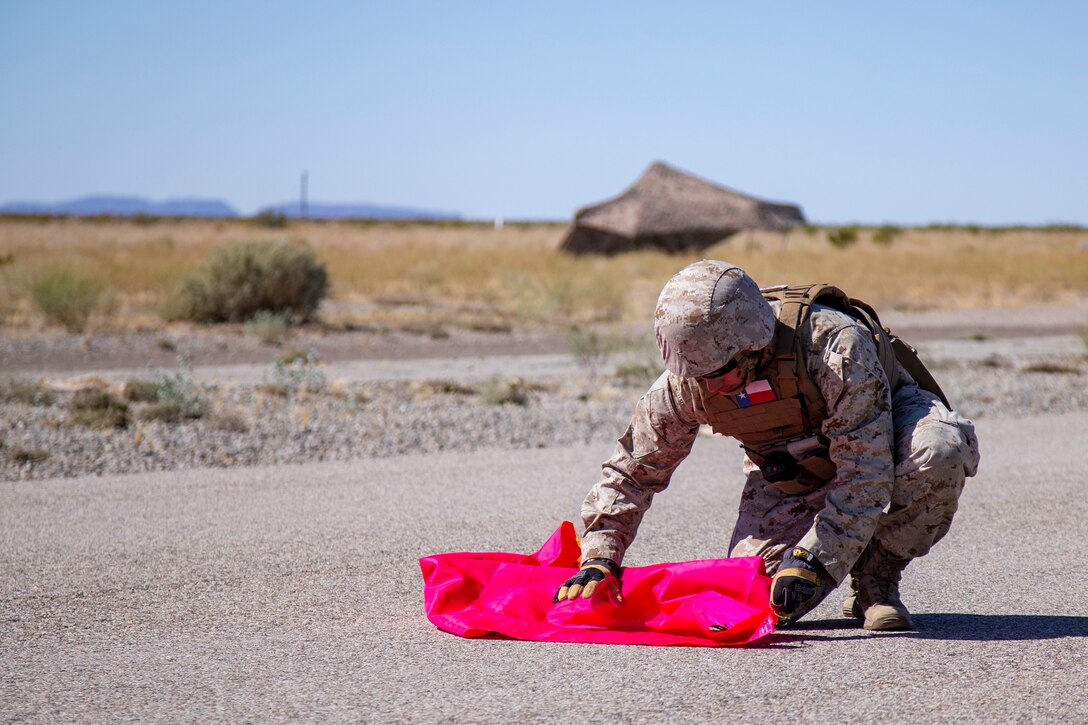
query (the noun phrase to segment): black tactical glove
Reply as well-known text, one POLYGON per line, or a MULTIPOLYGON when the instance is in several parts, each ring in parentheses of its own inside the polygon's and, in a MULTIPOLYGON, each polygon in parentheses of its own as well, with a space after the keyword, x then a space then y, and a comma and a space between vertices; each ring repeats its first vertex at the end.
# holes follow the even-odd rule
POLYGON ((555 595, 553 602, 560 602, 564 600, 574 600, 580 595, 584 598, 590 598, 602 583, 611 590, 618 602, 622 602, 622 596, 620 590, 620 567, 609 559, 596 558, 585 560, 579 572, 566 581, 555 595))
POLYGON ((829 580, 823 567, 813 554, 800 547, 795 547, 786 553, 772 581, 771 596, 771 606, 779 616, 788 619, 815 597, 822 584, 829 580))

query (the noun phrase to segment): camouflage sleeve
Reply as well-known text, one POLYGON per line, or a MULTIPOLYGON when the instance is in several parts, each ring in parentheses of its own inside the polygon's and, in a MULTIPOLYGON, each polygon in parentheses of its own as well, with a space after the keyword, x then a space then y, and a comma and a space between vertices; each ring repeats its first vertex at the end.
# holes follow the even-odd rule
POLYGON ((630 424, 618 443, 612 457, 602 465, 602 477, 590 491, 583 503, 581 513, 585 529, 582 541, 583 558, 608 558, 619 564, 635 536, 643 516, 650 507, 654 494, 666 488, 674 470, 689 453, 698 431, 690 394, 686 396, 682 383, 666 371, 638 402, 630 424))
POLYGON ((810 370, 828 405, 828 414, 821 429, 829 441, 829 455, 838 468, 835 477, 829 484, 824 507, 817 514, 811 527, 797 544, 813 552, 837 583, 843 580, 873 534, 878 518, 890 500, 894 475, 892 407, 889 386, 871 337, 857 325, 851 325, 833 330, 826 336, 815 330, 809 357, 810 370))

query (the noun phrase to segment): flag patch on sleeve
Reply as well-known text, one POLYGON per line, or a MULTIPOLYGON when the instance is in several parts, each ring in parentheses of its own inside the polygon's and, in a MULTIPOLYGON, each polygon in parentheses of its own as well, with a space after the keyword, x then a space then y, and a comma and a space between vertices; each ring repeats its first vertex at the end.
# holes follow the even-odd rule
POLYGON ((762 379, 753 382, 746 386, 742 392, 734 396, 737 403, 740 407, 744 408, 777 400, 777 398, 768 380, 762 379))

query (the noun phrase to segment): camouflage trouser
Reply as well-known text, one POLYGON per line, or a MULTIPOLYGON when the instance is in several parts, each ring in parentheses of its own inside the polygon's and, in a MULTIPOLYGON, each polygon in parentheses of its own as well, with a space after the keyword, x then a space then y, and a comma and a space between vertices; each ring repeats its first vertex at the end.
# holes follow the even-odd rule
MULTIPOLYGON (((965 479, 976 472, 979 456, 977 439, 971 423, 945 407, 936 397, 911 385, 897 392, 893 399, 893 419, 895 439, 895 474, 890 504, 878 519, 873 537, 889 555, 908 560, 922 556, 946 534, 956 511, 965 479)), ((776 571, 785 550, 798 542, 812 526, 814 517, 824 506, 826 487, 802 496, 790 496, 768 487, 755 467, 747 464, 748 474, 737 521, 730 544, 730 556, 763 556, 769 573, 776 571)), ((845 560, 853 561, 860 555, 866 543, 857 533, 844 532, 841 542, 820 541, 825 548, 841 546, 845 560)), ((831 581, 818 595, 820 600, 838 585, 831 581)), ((831 575, 841 583, 847 571, 831 571, 831 575)))

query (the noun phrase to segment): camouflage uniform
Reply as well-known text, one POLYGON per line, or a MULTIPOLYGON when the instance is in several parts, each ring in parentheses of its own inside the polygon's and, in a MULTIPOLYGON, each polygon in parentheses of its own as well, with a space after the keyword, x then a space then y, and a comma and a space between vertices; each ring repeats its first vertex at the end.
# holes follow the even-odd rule
MULTIPOLYGON (((872 538, 891 554, 906 560, 924 555, 948 530, 966 477, 976 473, 978 446, 972 423, 945 407, 933 394, 922 390, 900 366, 897 390, 891 392, 869 331, 848 315, 817 304, 799 334, 804 345, 806 369, 827 403, 827 416, 820 429, 829 441, 828 456, 837 468, 832 479, 811 493, 793 496, 769 486, 749 454, 743 466, 747 478, 730 547, 732 556, 762 555, 773 574, 785 549, 798 544, 816 555, 836 584, 842 582, 872 538)), ((665 490, 677 465, 687 456, 702 424, 710 424, 698 379, 665 372, 638 402, 630 424, 583 504, 583 556, 621 562, 655 493, 665 490)))

